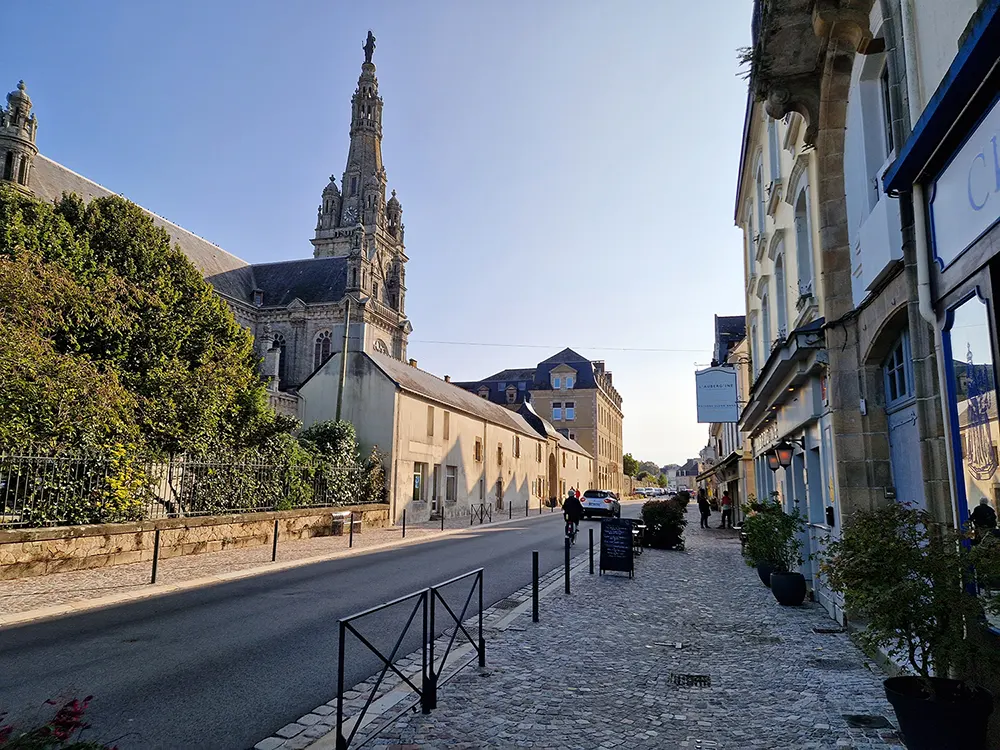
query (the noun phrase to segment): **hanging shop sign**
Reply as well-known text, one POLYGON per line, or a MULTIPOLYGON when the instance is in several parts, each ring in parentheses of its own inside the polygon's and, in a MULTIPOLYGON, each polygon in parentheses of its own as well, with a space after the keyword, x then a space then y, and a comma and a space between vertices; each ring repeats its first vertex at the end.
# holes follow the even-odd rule
POLYGON ((731 367, 714 367, 695 372, 696 385, 697 419, 698 423, 736 423, 739 419, 738 391, 736 370, 731 367))

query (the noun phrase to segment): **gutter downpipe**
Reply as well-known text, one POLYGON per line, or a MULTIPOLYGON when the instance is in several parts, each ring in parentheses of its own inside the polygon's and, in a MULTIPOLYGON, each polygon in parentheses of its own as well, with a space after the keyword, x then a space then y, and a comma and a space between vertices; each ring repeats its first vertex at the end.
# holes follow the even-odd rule
MULTIPOLYGON (((940 405, 945 433, 946 453, 951 454, 951 415, 947 392, 947 376, 944 365, 943 346, 943 334, 933 307, 930 280, 930 258, 924 185, 920 181, 912 184, 912 204, 914 216, 914 239, 916 259, 918 303, 919 315, 932 327, 938 380, 940 405)), ((920 91, 919 71, 916 46, 916 25, 912 7, 913 0, 901 0, 901 12, 904 31, 903 45, 906 76, 906 88, 911 129, 918 121, 924 105, 920 91)), ((947 466, 950 487, 952 520, 955 528, 959 528, 954 457, 949 455, 947 466)))

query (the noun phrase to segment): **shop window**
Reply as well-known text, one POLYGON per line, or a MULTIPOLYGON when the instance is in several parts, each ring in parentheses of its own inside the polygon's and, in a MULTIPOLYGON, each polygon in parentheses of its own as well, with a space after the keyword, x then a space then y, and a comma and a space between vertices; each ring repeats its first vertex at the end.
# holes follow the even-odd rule
POLYGON ((949 399, 952 412, 952 430, 957 431, 956 452, 957 493, 960 501, 960 519, 964 525, 973 509, 985 498, 989 504, 994 502, 992 488, 996 480, 998 460, 994 435, 998 434, 996 385, 988 307, 984 300, 974 295, 949 311, 945 340, 945 361, 949 363, 949 399))
POLYGON ((424 502, 425 482, 427 471, 427 463, 414 463, 413 480, 413 502, 424 502))

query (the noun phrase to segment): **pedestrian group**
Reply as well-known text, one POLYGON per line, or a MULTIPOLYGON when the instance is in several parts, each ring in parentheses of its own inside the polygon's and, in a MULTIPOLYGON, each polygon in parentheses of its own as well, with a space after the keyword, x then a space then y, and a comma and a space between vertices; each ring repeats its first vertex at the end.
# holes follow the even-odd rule
MULTIPOLYGON (((732 528, 732 519, 733 501, 729 494, 729 490, 725 490, 718 504, 721 510, 721 524, 715 528, 721 529, 732 528)), ((710 528, 709 520, 713 510, 712 503, 708 498, 705 488, 699 488, 697 495, 697 502, 701 516, 701 520, 700 524, 701 528, 710 528)))

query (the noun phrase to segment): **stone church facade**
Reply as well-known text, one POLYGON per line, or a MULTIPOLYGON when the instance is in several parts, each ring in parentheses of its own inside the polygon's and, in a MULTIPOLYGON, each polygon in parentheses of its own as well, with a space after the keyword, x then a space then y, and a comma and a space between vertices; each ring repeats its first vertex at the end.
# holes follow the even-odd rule
MULTIPOLYGON (((310 258, 252 265, 149 211, 155 223, 165 229, 232 310, 238 322, 252 332, 275 408, 286 413, 299 414, 297 388, 345 345, 345 327, 348 351, 374 352, 405 361, 411 325, 405 314, 405 252, 402 207, 393 190, 387 199, 387 177, 381 153, 383 99, 379 96, 373 55, 376 41, 369 31, 359 82, 351 102, 350 147, 339 187, 334 176, 322 192, 310 258)), ((0 181, 47 200, 59 200, 64 193, 75 193, 87 201, 114 193, 38 153, 36 139, 38 122, 22 81, 7 97, 7 108, 0 110, 0 181)))

